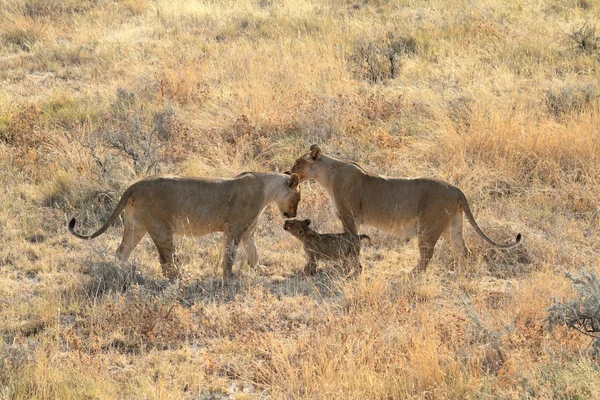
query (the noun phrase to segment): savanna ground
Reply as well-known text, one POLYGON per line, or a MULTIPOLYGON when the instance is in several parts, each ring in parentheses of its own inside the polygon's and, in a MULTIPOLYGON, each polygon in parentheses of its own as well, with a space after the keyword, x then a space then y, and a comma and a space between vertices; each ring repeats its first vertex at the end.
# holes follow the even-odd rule
MULTIPOLYGON (((590 398, 600 394, 600 373, 587 337, 567 328, 545 329, 546 307, 575 295, 564 271, 596 270, 600 261, 600 104, 600 5, 593 0, 486 1, 286 0, 227 1, 105 0, 0 0, 0 351, 0 398, 201 398, 590 398), (525 237, 521 247, 508 251, 494 251, 466 224, 464 233, 475 259, 453 270, 450 249, 440 241, 433 261, 423 278, 408 284, 400 271, 417 263, 416 242, 405 244, 367 228, 375 243, 362 251, 363 274, 354 280, 338 276, 330 265, 310 279, 299 274, 305 260, 299 243, 282 229, 282 220, 272 205, 262 215, 256 238, 263 268, 255 272, 237 262, 238 277, 230 286, 220 284, 219 235, 177 240, 178 262, 187 274, 183 286, 169 285, 161 276, 156 250, 148 238, 135 249, 129 266, 114 262, 122 228, 120 223, 90 243, 69 236, 65 223, 76 215, 87 233, 101 225, 126 186, 139 177, 159 172, 211 177, 232 176, 245 170, 284 171, 314 142, 327 152, 359 163, 372 172, 398 176, 436 176, 463 188, 480 224, 497 242, 510 241, 518 231, 525 237)), ((302 185, 301 217, 310 217, 318 231, 338 232, 342 225, 331 215, 328 197, 317 184, 302 185)))

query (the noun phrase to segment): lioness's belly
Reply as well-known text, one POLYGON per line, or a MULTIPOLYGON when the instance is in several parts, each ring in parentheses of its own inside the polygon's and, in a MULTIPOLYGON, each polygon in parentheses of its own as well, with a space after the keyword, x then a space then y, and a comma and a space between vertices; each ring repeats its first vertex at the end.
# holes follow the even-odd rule
POLYGON ((212 218, 205 215, 200 216, 196 215, 197 216, 181 217, 175 218, 172 224, 173 234, 177 235, 196 236, 202 236, 214 232, 223 231, 225 223, 224 219, 219 219, 212 217, 212 218))
POLYGON ((397 219, 393 220, 377 219, 364 219, 362 223, 364 225, 373 227, 397 237, 403 241, 407 241, 417 236, 417 224, 415 220, 411 221, 406 221, 397 219))

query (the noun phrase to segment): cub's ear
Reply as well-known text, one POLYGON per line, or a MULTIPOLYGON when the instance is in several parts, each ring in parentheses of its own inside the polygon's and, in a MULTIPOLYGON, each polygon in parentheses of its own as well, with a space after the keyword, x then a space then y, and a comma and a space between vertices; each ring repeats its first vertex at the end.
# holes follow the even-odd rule
POLYGON ((304 221, 307 226, 311 224, 311 220, 309 219, 305 219, 304 221))
POLYGON ((307 155, 306 159, 309 161, 318 161, 319 157, 320 158, 322 151, 320 147, 316 145, 312 145, 310 149, 310 153, 307 155))
POLYGON ((292 173, 289 178, 288 181, 288 186, 291 188, 295 188, 298 186, 299 182, 299 177, 297 174, 293 173, 292 173))
POLYGON ((288 175, 292 175, 292 171, 291 170, 287 170, 283 172, 284 174, 288 175))

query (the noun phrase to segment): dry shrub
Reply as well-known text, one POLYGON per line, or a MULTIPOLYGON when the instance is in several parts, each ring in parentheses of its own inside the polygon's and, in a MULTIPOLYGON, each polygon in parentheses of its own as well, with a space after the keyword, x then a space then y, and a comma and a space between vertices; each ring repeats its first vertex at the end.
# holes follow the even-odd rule
POLYGON ((83 221, 87 223, 97 223, 97 217, 103 217, 109 214, 114 207, 113 202, 118 195, 111 190, 107 190, 88 180, 81 180, 79 176, 59 170, 55 172, 52 171, 40 187, 41 197, 41 205, 70 213, 75 211, 88 213, 84 215, 83 221))
POLYGON ((588 54, 597 54, 600 58, 600 37, 596 33, 596 26, 592 25, 588 19, 583 25, 578 28, 572 28, 572 30, 568 37, 573 44, 576 50, 588 54))
POLYGON ((600 358, 600 280, 594 272, 583 270, 576 276, 568 272, 564 275, 572 282, 578 296, 576 299, 565 302, 556 302, 546 310, 548 314, 544 321, 547 323, 546 328, 550 330, 559 326, 565 326, 591 338, 590 350, 590 354, 596 358, 600 358))
POLYGON ((177 285, 170 286, 159 292, 136 285, 131 287, 124 293, 118 293, 104 297, 101 303, 91 309, 89 314, 85 316, 80 332, 91 351, 98 351, 98 344, 105 350, 113 350, 126 352, 143 350, 179 348, 185 345, 194 335, 190 330, 191 326, 190 311, 179 303, 180 290, 177 285), (104 338, 104 343, 94 343, 94 337, 104 338))
POLYGON ((124 293, 133 285, 142 285, 149 289, 156 285, 156 283, 143 276, 140 272, 136 271, 135 265, 124 262, 122 263, 102 261, 89 263, 84 272, 91 278, 86 285, 86 293, 93 298, 97 298, 105 294, 120 293, 124 293))
POLYGON ((48 138, 44 133, 41 126, 42 110, 36 103, 30 105, 22 106, 8 112, 4 117, 5 121, 0 132, 0 139, 7 144, 15 147, 20 150, 34 149, 45 143, 48 138))
MULTIPOLYGON (((22 374, 26 367, 35 362, 35 354, 29 346, 23 344, 19 344, 17 340, 15 343, 10 345, 3 343, 0 344, 0 383, 3 388, 10 388, 16 379, 15 378, 22 374)), ((4 393, 0 390, 0 396, 4 393)))
MULTIPOLYGON (((469 129, 464 133, 458 132, 451 127, 440 137, 442 144, 431 153, 446 163, 440 168, 455 172, 464 168, 471 169, 474 165, 487 167, 491 171, 502 171, 503 179, 515 180, 519 182, 538 182, 555 187, 563 187, 564 183, 577 182, 581 184, 590 184, 598 179, 598 165, 600 165, 600 142, 593 124, 597 119, 595 113, 591 112, 579 118, 569 120, 563 125, 550 122, 540 123, 534 120, 514 118, 506 119, 498 115, 484 116, 473 110, 469 129)), ((495 176, 488 173, 487 177, 495 176)))
POLYGON ((284 297, 272 293, 261 286, 240 294, 232 293, 233 300, 218 307, 208 306, 197 308, 197 312, 202 320, 202 325, 201 329, 208 338, 219 338, 226 337, 231 339, 257 337, 269 333, 276 333, 285 337, 292 336, 298 331, 324 322, 318 313, 318 306, 313 299, 301 296, 295 297, 284 297))
POLYGON ((6 32, 2 34, 2 38, 3 42, 10 46, 14 46, 18 49, 25 51, 31 51, 34 44, 38 41, 40 37, 38 32, 34 29, 26 27, 20 28, 15 28, 6 32))
POLYGON ((137 16, 142 15, 151 7, 146 0, 122 0, 118 3, 126 12, 133 16, 137 16))

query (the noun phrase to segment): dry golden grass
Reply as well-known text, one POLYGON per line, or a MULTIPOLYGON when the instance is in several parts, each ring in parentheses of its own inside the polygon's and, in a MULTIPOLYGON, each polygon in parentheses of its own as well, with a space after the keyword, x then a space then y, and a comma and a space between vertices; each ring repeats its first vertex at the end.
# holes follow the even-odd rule
MULTIPOLYGON (((588 338, 567 329, 544 330, 545 307, 575 295, 563 272, 597 267, 600 262, 600 30, 596 1, 543 0, 538 2, 442 0, 414 1, 281 0, 211 1, 0 0, 0 214, 0 399, 157 398, 161 399, 280 398, 597 398, 600 391, 598 363, 587 354, 588 338), (364 274, 348 281, 326 265, 314 278, 299 275, 305 260, 299 243, 285 231, 274 207, 266 209, 255 236, 264 269, 255 272, 236 263, 240 278, 225 287, 218 278, 219 235, 177 239, 177 256, 187 275, 182 287, 171 286, 162 278, 154 246, 147 238, 136 248, 127 266, 113 260, 122 227, 118 224, 93 242, 74 240, 65 229, 69 217, 77 215, 88 230, 101 224, 126 186, 139 177, 155 172, 227 177, 247 170, 284 171, 313 143, 378 173, 397 176, 434 175, 458 185, 466 192, 482 228, 500 241, 520 231, 526 239, 517 250, 503 252, 490 249, 467 225, 464 232, 475 259, 454 269, 448 247, 440 243, 428 272, 419 281, 407 282, 400 271, 417 262, 416 243, 403 244, 367 227, 375 243, 362 251, 364 274)), ((300 217, 310 217, 318 231, 340 231, 340 223, 331 215, 328 197, 318 185, 304 184, 300 217)))

